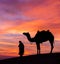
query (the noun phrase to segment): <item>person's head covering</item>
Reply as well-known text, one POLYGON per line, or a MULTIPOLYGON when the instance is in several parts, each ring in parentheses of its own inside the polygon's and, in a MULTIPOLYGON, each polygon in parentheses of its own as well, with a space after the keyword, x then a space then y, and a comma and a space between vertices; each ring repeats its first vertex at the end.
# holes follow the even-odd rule
POLYGON ((19 41, 20 44, 23 44, 21 43, 23 42, 19 41))

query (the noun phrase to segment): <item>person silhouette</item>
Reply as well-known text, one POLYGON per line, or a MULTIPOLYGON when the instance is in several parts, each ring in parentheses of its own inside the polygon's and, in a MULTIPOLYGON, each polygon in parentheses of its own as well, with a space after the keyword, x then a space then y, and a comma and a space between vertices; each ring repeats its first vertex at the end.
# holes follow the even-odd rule
POLYGON ((19 42, 19 46, 18 44, 19 50, 19 55, 22 57, 24 53, 24 45, 20 40, 19 42))

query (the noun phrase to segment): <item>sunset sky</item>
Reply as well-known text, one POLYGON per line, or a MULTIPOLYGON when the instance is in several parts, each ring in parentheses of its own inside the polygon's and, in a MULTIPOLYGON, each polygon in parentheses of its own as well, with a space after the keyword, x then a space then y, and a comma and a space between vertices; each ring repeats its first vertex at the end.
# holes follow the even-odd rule
MULTIPOLYGON (((49 29, 53 34, 55 38, 54 44, 54 48, 53 52, 60 52, 60 0, 0 0, 0 59, 4 59, 5 58, 18 56, 18 45, 19 41, 22 41, 25 47, 25 51, 24 55, 29 55, 36 54, 36 47, 35 43, 32 43, 32 46, 30 43, 27 39, 22 33, 25 32, 29 32, 32 38, 33 37, 34 37, 37 31, 39 30, 39 31, 43 30, 47 30, 49 29)), ((50 45, 48 41, 46 43, 45 41, 42 45, 41 43, 41 53, 49 53, 50 51, 50 45)))

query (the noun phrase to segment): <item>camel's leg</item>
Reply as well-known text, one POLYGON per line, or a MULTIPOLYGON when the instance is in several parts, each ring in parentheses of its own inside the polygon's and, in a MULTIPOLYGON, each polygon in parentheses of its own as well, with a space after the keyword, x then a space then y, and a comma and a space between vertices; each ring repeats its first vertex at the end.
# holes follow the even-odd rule
POLYGON ((37 55, 38 53, 38 45, 36 43, 37 51, 37 55))
POLYGON ((39 45, 39 55, 40 53, 40 43, 39 45))
POLYGON ((53 47, 54 49, 53 42, 50 42, 51 46, 51 50, 50 53, 52 53, 53 47))
POLYGON ((37 46, 37 54, 40 54, 40 44, 36 44, 37 46))

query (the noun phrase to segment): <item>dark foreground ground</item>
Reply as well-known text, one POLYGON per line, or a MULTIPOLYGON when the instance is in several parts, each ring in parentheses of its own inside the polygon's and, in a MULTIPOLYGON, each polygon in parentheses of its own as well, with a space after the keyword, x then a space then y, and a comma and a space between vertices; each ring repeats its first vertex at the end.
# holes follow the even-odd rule
POLYGON ((11 59, 0 60, 0 64, 60 64, 60 53, 53 53, 51 54, 46 54, 34 55, 27 56, 21 57, 9 58, 11 59))

